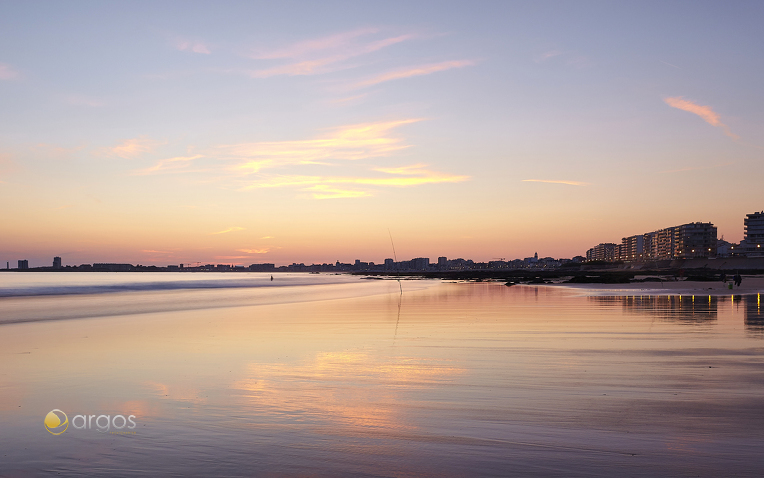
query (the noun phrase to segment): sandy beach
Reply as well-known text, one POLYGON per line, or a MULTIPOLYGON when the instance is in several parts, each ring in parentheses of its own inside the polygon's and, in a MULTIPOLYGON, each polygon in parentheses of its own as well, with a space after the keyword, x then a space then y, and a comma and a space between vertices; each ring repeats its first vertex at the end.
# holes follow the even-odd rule
MULTIPOLYGON (((0 298, 6 323, 0 325, 0 418, 2 422, 0 475, 123 476, 533 476, 546 477, 759 476, 764 469, 761 364, 764 345, 764 316, 755 295, 679 300, 668 297, 634 297, 571 293, 570 287, 482 282, 402 281, 402 294, 396 281, 342 280, 313 276, 311 284, 243 288, 191 290, 142 290, 62 296, 0 298), (68 414, 69 427, 48 431, 42 424, 52 411, 68 414), (105 416, 85 426, 83 415, 105 416), (119 417, 127 417, 138 426, 129 429, 119 417)), ((597 287, 577 288, 596 293, 597 287)))
POLYGON ((586 295, 701 295, 724 296, 758 294, 764 293, 764 277, 748 277, 744 276, 740 287, 734 286, 730 290, 731 278, 725 284, 720 281, 713 282, 699 281, 680 281, 644 282, 625 284, 549 284, 547 286, 578 290, 586 295))

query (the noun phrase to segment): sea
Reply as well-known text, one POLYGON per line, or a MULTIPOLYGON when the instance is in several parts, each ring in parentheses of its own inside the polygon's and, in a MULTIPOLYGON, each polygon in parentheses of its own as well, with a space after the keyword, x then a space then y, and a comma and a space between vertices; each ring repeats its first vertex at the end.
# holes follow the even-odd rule
POLYGON ((501 282, 384 279, 336 274, 241 273, 8 273, 0 274, 0 476, 328 476, 707 477, 764 475, 764 320, 760 295, 654 295, 637 291, 611 293, 554 285, 506 285, 501 282))

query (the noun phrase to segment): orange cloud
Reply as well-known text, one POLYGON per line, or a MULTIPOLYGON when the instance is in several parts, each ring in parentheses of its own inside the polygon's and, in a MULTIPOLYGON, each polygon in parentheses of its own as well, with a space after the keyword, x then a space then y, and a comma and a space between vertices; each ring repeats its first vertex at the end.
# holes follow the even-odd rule
POLYGON ((578 186, 584 186, 589 185, 589 183, 573 181, 559 180, 550 180, 530 179, 526 179, 522 182, 534 182, 545 183, 560 184, 578 186))
POLYGON ((243 252, 249 254, 264 254, 269 252, 269 248, 265 248, 261 249, 237 249, 238 252, 243 252))
POLYGON ((371 196, 370 192, 359 190, 350 190, 333 187, 323 184, 319 184, 305 189, 314 192, 311 196, 315 199, 329 199, 352 198, 371 196))
POLYGON ((372 78, 355 84, 354 87, 359 88, 375 85, 383 82, 416 76, 426 75, 455 68, 460 68, 474 65, 476 62, 469 60, 460 60, 458 61, 449 61, 396 70, 382 74, 372 78))
POLYGON ((210 233, 213 235, 222 234, 239 231, 244 230, 246 229, 242 227, 234 226, 236 227, 230 227, 221 231, 210 233))
POLYGON ((698 115, 705 121, 713 126, 721 128, 726 135, 734 139, 739 139, 739 137, 730 131, 728 127, 720 121, 720 116, 708 106, 699 105, 691 101, 683 99, 683 97, 668 97, 663 99, 665 103, 672 107, 698 115))
POLYGON ((315 199, 364 197, 372 195, 369 191, 356 189, 352 190, 337 187, 337 185, 346 185, 384 187, 408 187, 429 184, 455 182, 460 182, 468 180, 469 176, 454 175, 427 170, 424 165, 415 165, 396 168, 376 168, 375 171, 383 172, 394 177, 365 177, 321 176, 282 175, 255 182, 244 189, 265 188, 300 187, 306 191, 312 191, 315 199))
POLYGON ((173 172, 188 167, 193 160, 204 157, 203 155, 193 155, 195 156, 183 157, 176 157, 164 159, 159 161, 153 166, 148 168, 137 170, 133 173, 141 175, 153 174, 165 172, 173 172))
POLYGON ((109 155, 113 155, 125 159, 130 159, 145 153, 153 152, 156 148, 164 143, 143 136, 126 140, 122 143, 114 147, 102 149, 101 151, 109 155))
POLYGON ((339 128, 324 138, 305 140, 273 142, 246 143, 221 146, 216 149, 216 155, 238 162, 232 169, 246 174, 258 172, 262 169, 297 164, 323 164, 330 160, 356 160, 383 156, 408 147, 401 139, 390 136, 392 130, 403 125, 421 121, 421 119, 407 119, 395 121, 352 125, 339 128))

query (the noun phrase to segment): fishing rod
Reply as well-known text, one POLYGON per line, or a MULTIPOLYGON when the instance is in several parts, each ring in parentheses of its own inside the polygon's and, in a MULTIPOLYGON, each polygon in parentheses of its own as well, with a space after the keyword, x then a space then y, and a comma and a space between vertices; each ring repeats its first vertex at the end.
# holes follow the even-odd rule
MULTIPOLYGON (((392 236, 389 227, 388 229, 388 233, 390 238, 393 251, 394 255, 394 265, 397 264, 397 257, 396 253, 392 236)), ((402 288, 400 280, 399 272, 398 270, 396 274, 397 276, 397 282, 398 280, 401 296, 402 294, 402 288)))
MULTIPOLYGON (((399 286, 400 292, 398 304, 398 310, 396 324, 394 334, 393 347, 397 336, 397 331, 400 319, 400 315, 402 299, 402 287, 400 279, 399 271, 395 274, 397 275, 397 279, 399 286)), ((397 263, 397 257, 392 236, 389 227, 388 232, 390 238, 393 251, 394 255, 394 267, 397 263)))

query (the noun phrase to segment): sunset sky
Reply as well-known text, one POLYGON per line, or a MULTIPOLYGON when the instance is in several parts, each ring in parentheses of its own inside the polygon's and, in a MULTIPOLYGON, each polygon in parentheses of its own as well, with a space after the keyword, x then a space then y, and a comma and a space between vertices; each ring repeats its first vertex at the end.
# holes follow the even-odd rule
POLYGON ((744 214, 764 209, 764 2, 22 2, 0 1, 0 261, 30 260, 30 266, 50 265, 55 254, 65 263, 126 262, 136 264, 350 262, 356 259, 379 262, 392 255, 389 229, 399 260, 416 257, 519 258, 534 255, 572 258, 599 242, 617 242, 625 236, 694 221, 713 222, 728 241, 742 240, 744 214))

